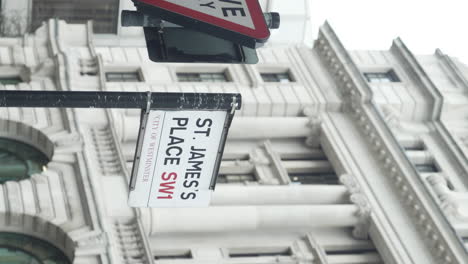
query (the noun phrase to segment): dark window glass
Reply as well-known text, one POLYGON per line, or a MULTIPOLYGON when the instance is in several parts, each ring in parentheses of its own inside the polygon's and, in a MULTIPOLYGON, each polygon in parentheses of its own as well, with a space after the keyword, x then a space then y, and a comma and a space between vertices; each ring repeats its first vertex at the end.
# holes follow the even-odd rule
POLYGON ((292 251, 290 248, 286 248, 288 249, 274 251, 256 252, 249 252, 241 253, 243 252, 235 253, 229 253, 229 257, 234 258, 256 257, 268 257, 287 256, 293 256, 292 251))
POLYGON ((339 184, 339 180, 336 174, 332 172, 333 173, 288 173, 290 179, 293 184, 322 184, 335 185, 339 184))
POLYGON ((440 171, 435 164, 431 163, 432 164, 416 164, 415 167, 416 168, 418 172, 425 173, 433 173, 440 172, 440 171))
POLYGON ((0 257, 1 263, 22 264, 69 264, 71 262, 58 248, 47 242, 37 238, 20 234, 0 232, 0 257))
POLYGON ((140 82, 142 81, 138 72, 107 72, 106 75, 106 80, 109 82, 140 82))
POLYGON ((288 173, 291 183, 292 184, 328 184, 332 185, 339 184, 339 179, 327 157, 320 147, 314 149, 310 149, 309 155, 305 156, 299 156, 295 157, 290 155, 284 156, 281 155, 281 160, 288 173))
POLYGON ((398 82, 400 81, 396 74, 393 70, 389 70, 391 71, 383 72, 370 72, 364 73, 364 75, 366 79, 369 83, 383 83, 394 82, 398 82))
POLYGON ((365 249, 345 249, 339 250, 341 249, 333 250, 327 250, 325 251, 327 255, 346 255, 363 254, 376 253, 378 252, 374 249, 367 249, 363 248, 365 249))
POLYGON ((192 258, 192 254, 191 251, 187 251, 179 254, 160 254, 155 256, 154 259, 157 260, 174 259, 190 259, 192 258))
POLYGON ((177 73, 177 77, 179 82, 229 82, 229 81, 225 73, 221 72, 219 73, 177 73))
POLYGON ((18 77, 0 77, 0 84, 7 85, 15 85, 22 82, 22 80, 18 77))
POLYGON ((31 146, 17 141, 1 138, 0 139, 0 183, 13 180, 17 181, 28 178, 33 174, 42 172, 49 160, 45 154, 31 146))
POLYGON ((289 73, 290 72, 284 72, 282 73, 261 73, 261 76, 264 82, 271 82, 288 83, 293 81, 289 73))
POLYGON ((425 146, 422 142, 414 145, 403 146, 404 150, 407 151, 422 151, 426 150, 426 147, 425 146))

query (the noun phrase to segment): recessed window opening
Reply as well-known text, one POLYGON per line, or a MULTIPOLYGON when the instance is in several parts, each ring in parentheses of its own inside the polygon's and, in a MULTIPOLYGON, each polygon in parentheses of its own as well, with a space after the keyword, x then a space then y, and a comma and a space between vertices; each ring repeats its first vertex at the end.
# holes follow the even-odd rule
POLYGON ((225 153, 224 155, 223 153, 222 161, 249 161, 250 157, 249 154, 233 154, 225 153))
POLYGON ((177 252, 160 253, 154 256, 154 259, 157 260, 177 259, 193 259, 192 252, 189 250, 186 251, 181 252, 175 253, 177 252))
POLYGON ((225 72, 221 72, 201 73, 196 73, 180 72, 176 74, 179 82, 228 82, 230 81, 227 76, 225 72))
POLYGON ((47 164, 49 161, 48 157, 43 153, 30 145, 17 141, 4 138, 0 138, 0 183, 3 183, 7 181, 19 181, 30 177, 32 174, 39 173, 47 169, 47 164))
POLYGON ((15 85, 20 83, 23 82, 21 78, 18 76, 12 76, 10 77, 0 77, 0 84, 7 85, 15 85))
POLYGON ((340 184, 339 180, 336 174, 334 173, 320 173, 322 174, 314 173, 288 173, 290 179, 292 184, 319 184, 332 185, 336 185, 340 184))
POLYGON ((301 154, 296 156, 288 152, 287 156, 280 154, 283 167, 285 168, 292 184, 339 184, 339 180, 330 162, 321 148, 313 148, 307 153, 308 155, 301 154))
POLYGON ((400 82, 400 80, 396 74, 393 70, 388 70, 390 71, 382 72, 368 72, 364 73, 364 76, 369 83, 383 83, 396 82, 400 82))
POLYGON ((293 79, 292 79, 290 74, 289 71, 285 71, 287 72, 275 73, 261 73, 262 80, 265 82, 269 82, 288 83, 293 82, 293 79))
POLYGON ((282 161, 322 161, 327 160, 327 158, 323 151, 320 149, 311 149, 310 152, 304 153, 291 153, 283 154, 285 153, 280 153, 280 157, 282 161))
POLYGON ((133 71, 135 72, 106 72, 106 78, 107 82, 140 82, 143 80, 142 79, 138 71, 133 71))
POLYGON ((421 141, 418 141, 411 144, 402 144, 403 149, 406 151, 422 151, 426 150, 426 148, 425 144, 421 141))
POLYGON ((360 254, 377 253, 376 249, 340 249, 336 250, 327 250, 325 251, 327 255, 347 255, 360 254))
POLYGON ((293 252, 292 252, 291 248, 284 248, 280 249, 259 249, 257 250, 253 249, 245 250, 245 251, 238 249, 233 249, 229 250, 229 257, 232 258, 239 258, 260 257, 274 257, 283 256, 288 257, 293 256, 293 252))
POLYGON ((414 165, 417 171, 421 173, 435 173, 440 172, 440 170, 435 163, 427 163, 425 164, 416 164, 414 165))

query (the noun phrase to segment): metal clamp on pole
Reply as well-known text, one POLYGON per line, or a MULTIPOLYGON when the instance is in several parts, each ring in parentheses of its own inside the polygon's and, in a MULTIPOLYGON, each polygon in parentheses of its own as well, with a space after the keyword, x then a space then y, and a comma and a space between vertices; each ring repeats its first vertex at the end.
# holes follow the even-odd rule
POLYGON ((151 108, 152 102, 152 95, 151 91, 147 91, 147 102, 145 112, 147 114, 149 114, 151 108))
POLYGON ((280 14, 276 12, 269 12, 267 13, 263 13, 265 19, 266 25, 267 23, 268 28, 273 29, 278 29, 280 26, 281 19, 280 18, 280 14))
POLYGON ((231 104, 231 109, 230 114, 233 115, 238 107, 237 97, 235 96, 233 96, 233 100, 231 104))

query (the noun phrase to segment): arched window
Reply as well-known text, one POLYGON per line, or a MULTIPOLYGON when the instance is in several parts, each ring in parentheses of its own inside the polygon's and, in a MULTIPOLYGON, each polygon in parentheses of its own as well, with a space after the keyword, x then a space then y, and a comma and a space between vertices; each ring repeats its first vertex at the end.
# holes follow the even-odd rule
POLYGON ((25 179, 29 177, 33 174, 42 172, 46 167, 46 166, 49 161, 48 157, 43 153, 37 149, 27 144, 17 141, 4 138, 0 138, 0 183, 3 183, 7 181, 17 181, 25 179))
POLYGON ((4 232, 0 232, 0 255, 1 263, 30 264, 70 264, 71 262, 65 255, 64 253, 50 243, 37 238, 21 234, 4 232))

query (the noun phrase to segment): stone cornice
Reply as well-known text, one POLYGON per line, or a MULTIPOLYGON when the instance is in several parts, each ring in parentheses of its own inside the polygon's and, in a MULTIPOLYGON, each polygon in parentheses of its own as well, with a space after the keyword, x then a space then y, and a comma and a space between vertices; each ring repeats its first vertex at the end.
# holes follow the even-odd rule
POLYGON ((442 112, 443 97, 429 77, 422 67, 400 38, 398 38, 393 41, 393 44, 391 50, 402 60, 402 64, 410 67, 405 68, 410 71, 412 78, 419 84, 417 85, 426 88, 423 90, 428 92, 432 98, 434 103, 433 110, 431 118, 433 120, 439 120, 442 112))
MULTIPOLYGON (((454 234, 449 224, 438 207, 427 192, 416 171, 404 154, 395 138, 371 101, 372 93, 368 85, 329 25, 326 23, 321 29, 314 46, 323 62, 328 68, 336 83, 339 90, 349 107, 349 111, 356 120, 362 133, 364 134, 379 160, 387 176, 394 183, 394 187, 403 201, 402 205, 406 206, 407 214, 413 216, 415 226, 419 228, 421 234, 434 257, 439 260, 433 262, 442 264, 457 263, 464 263, 466 256, 465 250, 454 234)), ((419 76, 424 83, 432 84, 428 78, 423 73, 421 68, 416 64, 419 76)), ((415 60, 410 54, 404 53, 408 61, 414 64, 415 60)), ((436 102, 438 109, 434 109, 434 115, 440 112, 440 103, 436 102)))
POLYGON ((440 49, 436 49, 435 54, 439 60, 443 62, 443 63, 450 72, 455 78, 457 81, 459 86, 463 87, 464 91, 468 93, 468 81, 451 58, 443 53, 440 49))
MULTIPOLYGON (((410 65, 409 69, 418 82, 419 86, 424 87, 424 90, 430 93, 434 102, 434 109, 432 119, 433 124, 436 130, 444 140, 442 143, 446 145, 446 146, 454 156, 453 161, 463 169, 465 173, 468 171, 468 167, 467 161, 463 154, 462 150, 458 146, 451 134, 448 130, 441 118, 443 107, 443 96, 419 63, 400 38, 397 38, 393 43, 392 50, 403 60, 405 65, 410 65)), ((448 57, 444 55, 437 49, 436 54, 445 64, 449 69, 453 70, 453 74, 456 75, 455 69, 453 63, 448 57)), ((460 84, 465 85, 463 82, 463 76, 459 75, 457 77, 461 80, 460 84)), ((461 177, 461 180, 466 183, 465 177, 461 177)), ((468 89, 467 85, 465 89, 468 89)))
POLYGON ((357 67, 353 62, 349 54, 339 40, 331 27, 328 23, 325 23, 320 30, 318 38, 315 43, 314 48, 321 57, 323 61, 328 67, 328 69, 335 79, 339 88, 341 88, 340 93, 345 97, 354 101, 369 102, 372 98, 372 92, 370 88, 362 77, 361 73, 357 67))
MULTIPOLYGON (((456 157, 456 161, 463 167, 465 172, 468 172, 468 164, 467 155, 462 148, 458 145, 456 140, 445 124, 444 120, 438 120, 435 124, 438 131, 441 135, 446 141, 448 146, 456 157)), ((437 57, 445 66, 455 78, 460 86, 463 87, 464 91, 468 93, 468 80, 464 78, 464 77, 450 57, 442 53, 441 49, 437 49, 435 53, 437 57)))

